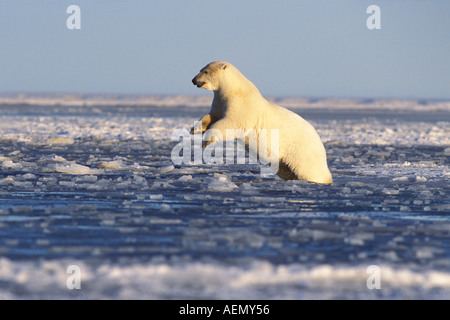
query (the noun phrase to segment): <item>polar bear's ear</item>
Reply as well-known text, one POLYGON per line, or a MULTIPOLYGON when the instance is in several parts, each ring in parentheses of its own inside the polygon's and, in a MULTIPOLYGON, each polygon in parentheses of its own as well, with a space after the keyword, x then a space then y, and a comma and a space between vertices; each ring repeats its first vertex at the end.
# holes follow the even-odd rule
POLYGON ((221 63, 219 67, 224 70, 229 66, 225 63, 222 63, 222 65, 221 63))

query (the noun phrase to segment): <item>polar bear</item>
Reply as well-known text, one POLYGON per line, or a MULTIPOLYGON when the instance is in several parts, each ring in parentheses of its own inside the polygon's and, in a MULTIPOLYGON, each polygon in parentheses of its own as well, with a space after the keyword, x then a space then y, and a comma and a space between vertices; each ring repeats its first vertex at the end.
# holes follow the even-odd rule
POLYGON ((227 129, 238 129, 244 131, 249 130, 278 129, 279 143, 277 156, 279 163, 277 175, 286 180, 305 180, 316 183, 328 184, 332 182, 332 177, 327 165, 326 152, 323 144, 318 134, 312 125, 295 113, 277 105, 271 103, 264 98, 254 84, 245 77, 238 69, 228 62, 217 61, 208 64, 191 80, 196 87, 214 91, 214 98, 209 113, 202 117, 191 130, 191 134, 208 131, 212 129, 218 130, 223 133, 223 137, 229 138, 226 133, 227 129))

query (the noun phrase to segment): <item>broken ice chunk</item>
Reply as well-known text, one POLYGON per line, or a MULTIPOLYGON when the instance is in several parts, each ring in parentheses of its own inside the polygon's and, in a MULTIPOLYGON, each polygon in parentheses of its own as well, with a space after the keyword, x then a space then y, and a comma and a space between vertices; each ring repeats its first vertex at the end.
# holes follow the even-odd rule
POLYGON ((239 187, 227 178, 229 177, 223 176, 215 176, 215 177, 211 179, 207 186, 207 190, 209 191, 230 192, 239 187))
POLYGON ((86 166, 81 165, 74 163, 73 163, 69 165, 57 165, 55 168, 56 171, 62 173, 76 175, 80 175, 99 174, 103 174, 105 170, 97 169, 92 169, 86 166))

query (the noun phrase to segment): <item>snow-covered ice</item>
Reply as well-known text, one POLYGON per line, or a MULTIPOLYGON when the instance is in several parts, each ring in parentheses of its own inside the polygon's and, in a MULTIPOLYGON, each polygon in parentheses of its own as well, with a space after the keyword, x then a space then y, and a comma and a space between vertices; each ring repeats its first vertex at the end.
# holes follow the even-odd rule
POLYGON ((170 139, 174 129, 188 129, 208 108, 208 97, 130 97, 111 96, 107 101, 96 96, 30 97, 25 95, 1 97, 0 115, 0 298, 113 298, 189 299, 202 298, 272 299, 385 298, 450 298, 450 117, 449 102, 385 100, 380 101, 273 99, 290 108, 314 124, 324 142, 334 182, 328 186, 312 184, 302 181, 284 181, 274 176, 262 176, 257 164, 227 164, 173 165, 170 156, 174 144, 170 139), (76 264, 81 268, 81 290, 67 289, 67 266, 76 264), (372 264, 380 267, 381 289, 368 289, 368 268, 372 264))

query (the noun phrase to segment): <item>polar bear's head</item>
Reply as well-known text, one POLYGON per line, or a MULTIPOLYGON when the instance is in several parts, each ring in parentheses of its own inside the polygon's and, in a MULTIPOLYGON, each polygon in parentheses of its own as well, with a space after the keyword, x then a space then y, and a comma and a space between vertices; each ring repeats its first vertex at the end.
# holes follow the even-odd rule
POLYGON ((213 62, 207 65, 194 77, 192 81, 198 88, 202 88, 213 91, 218 90, 222 79, 224 75, 224 71, 230 68, 232 65, 226 62, 216 61, 218 62, 213 62))

